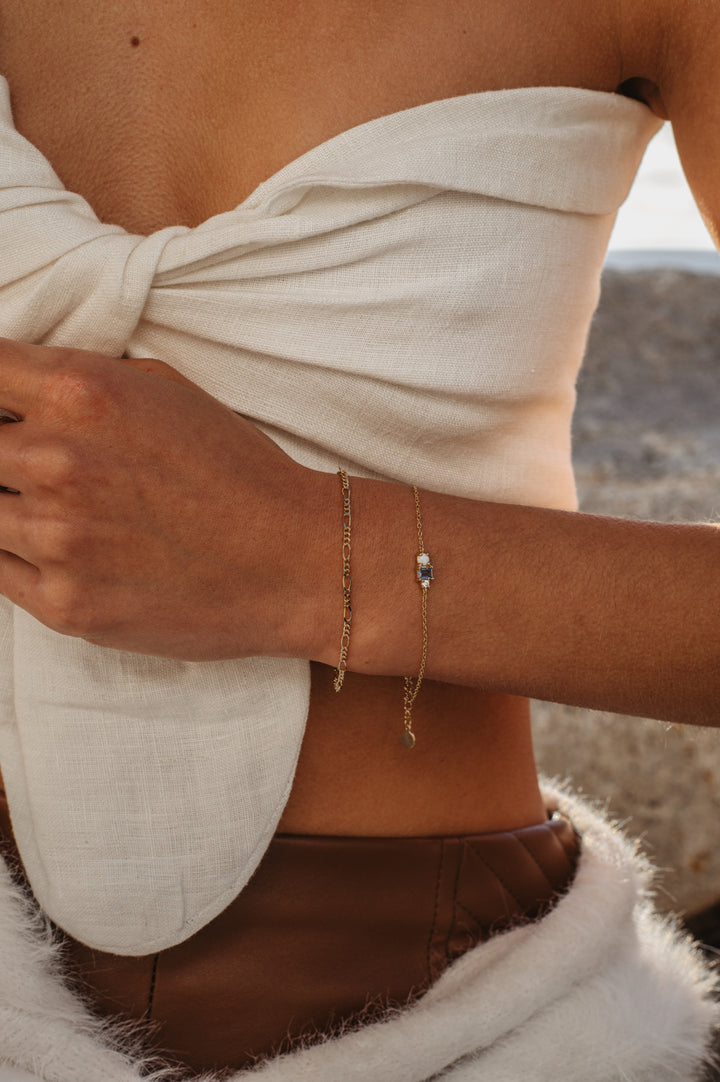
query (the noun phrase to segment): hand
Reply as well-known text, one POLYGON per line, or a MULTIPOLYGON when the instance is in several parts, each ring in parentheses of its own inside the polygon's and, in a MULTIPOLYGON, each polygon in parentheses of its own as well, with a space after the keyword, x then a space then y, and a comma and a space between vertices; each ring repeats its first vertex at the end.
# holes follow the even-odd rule
POLYGON ((120 649, 191 660, 297 652, 290 625, 300 602, 286 535, 298 544, 312 501, 308 480, 323 477, 296 464, 259 430, 159 360, 119 361, 81 351, 32 346, 0 340, 0 404, 20 420, 0 426, 0 484, 17 491, 0 493, 0 592, 56 631, 120 649))

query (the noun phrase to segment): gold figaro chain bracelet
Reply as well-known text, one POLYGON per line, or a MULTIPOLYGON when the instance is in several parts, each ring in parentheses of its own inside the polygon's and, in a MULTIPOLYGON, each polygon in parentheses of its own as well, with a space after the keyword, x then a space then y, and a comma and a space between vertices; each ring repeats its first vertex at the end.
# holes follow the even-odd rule
POLYGON ((404 747, 411 749, 415 747, 416 739, 412 727, 412 708, 421 686, 426 667, 428 638, 427 621, 427 597, 430 584, 434 577, 432 563, 429 555, 424 548, 419 496, 417 487, 413 485, 412 490, 414 494, 419 551, 416 557, 416 579, 421 588, 422 648, 420 667, 417 677, 405 676, 404 681, 404 700, 403 704, 404 724, 401 741, 404 747))
POLYGON ((340 647, 340 657, 333 684, 336 693, 341 690, 347 668, 347 658, 350 641, 350 635, 352 615, 351 604, 351 581, 350 566, 351 544, 351 526, 352 518, 351 514, 350 487, 348 475, 344 469, 339 469, 337 475, 341 478, 343 506, 342 570, 343 613, 343 623, 340 647))

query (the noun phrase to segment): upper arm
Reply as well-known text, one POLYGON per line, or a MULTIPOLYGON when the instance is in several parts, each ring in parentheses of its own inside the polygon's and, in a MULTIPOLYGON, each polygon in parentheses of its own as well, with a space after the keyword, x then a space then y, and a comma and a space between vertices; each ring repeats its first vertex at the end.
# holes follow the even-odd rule
POLYGON ((681 4, 674 0, 659 4, 664 25, 664 43, 656 80, 665 109, 672 124, 682 164, 695 198, 716 245, 720 248, 720 0, 688 0, 681 4))

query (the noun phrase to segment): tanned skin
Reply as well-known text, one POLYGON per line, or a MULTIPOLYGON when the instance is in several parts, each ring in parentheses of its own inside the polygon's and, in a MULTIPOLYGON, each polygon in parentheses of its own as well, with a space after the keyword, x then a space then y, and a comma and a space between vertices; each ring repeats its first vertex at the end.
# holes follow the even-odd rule
MULTIPOLYGON (((417 671, 419 599, 406 565, 414 550, 414 508, 406 488, 354 480, 354 627, 345 689, 337 696, 331 686, 341 627, 339 481, 295 465, 252 426, 157 362, 113 362, 88 354, 4 343, 0 348, 0 402, 24 420, 0 430, 0 479, 22 495, 0 495, 0 591, 55 629, 111 647, 195 660, 269 653, 314 661, 310 715, 294 789, 280 827, 289 832, 353 834, 437 834, 508 829, 538 822, 545 815, 535 773, 526 696, 694 723, 715 724, 720 688, 720 637, 715 600, 720 590, 720 541, 714 527, 648 525, 422 494, 424 533, 440 576, 431 593, 429 674, 414 711, 418 745, 411 753, 400 747, 402 675, 417 671), (131 493, 122 486, 130 454, 135 472, 131 493)), ((712 230, 720 224, 720 0, 603 0, 591 5, 575 0, 399 0, 307 0, 144 0, 140 2, 1 0, 0 69, 10 81, 16 124, 48 157, 67 186, 85 196, 102 219, 144 234, 177 222, 191 226, 234 206, 287 162, 351 126, 395 111, 453 95, 513 87, 559 85, 630 94, 672 120, 688 176, 712 230)))

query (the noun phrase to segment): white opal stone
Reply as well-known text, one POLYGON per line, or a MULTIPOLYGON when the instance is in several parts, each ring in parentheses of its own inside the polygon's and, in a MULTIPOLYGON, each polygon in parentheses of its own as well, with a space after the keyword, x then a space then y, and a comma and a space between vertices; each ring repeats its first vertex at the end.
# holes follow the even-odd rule
POLYGON ((430 558, 427 553, 423 553, 417 556, 417 562, 422 565, 426 565, 430 564, 430 558))

